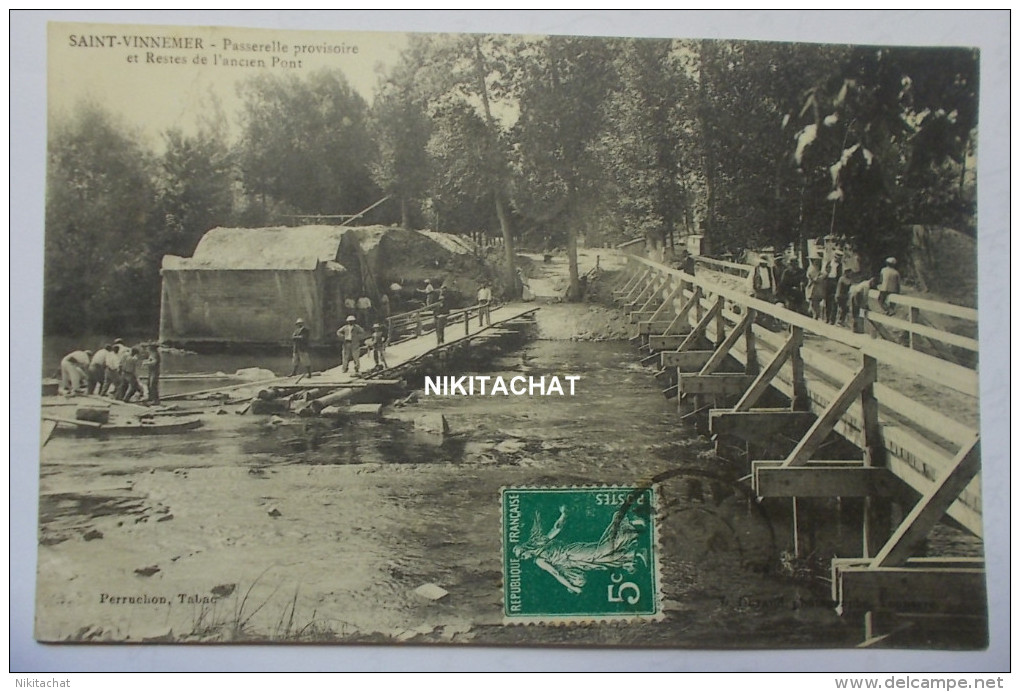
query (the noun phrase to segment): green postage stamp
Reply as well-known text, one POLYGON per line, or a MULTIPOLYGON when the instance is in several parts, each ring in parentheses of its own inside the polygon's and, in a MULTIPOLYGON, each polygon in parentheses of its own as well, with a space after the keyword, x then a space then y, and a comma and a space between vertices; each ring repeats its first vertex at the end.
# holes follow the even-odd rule
POLYGON ((656 618, 660 613, 654 520, 654 494, 652 488, 598 487, 571 487, 567 488, 503 488, 501 497, 503 561, 504 618, 506 622, 542 622, 549 623, 617 618, 656 618))

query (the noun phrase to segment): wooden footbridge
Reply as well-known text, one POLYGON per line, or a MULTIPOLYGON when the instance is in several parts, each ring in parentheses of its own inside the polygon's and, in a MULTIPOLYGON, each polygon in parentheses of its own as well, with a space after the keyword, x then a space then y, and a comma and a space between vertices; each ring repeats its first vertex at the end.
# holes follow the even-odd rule
POLYGON ((718 439, 736 439, 770 458, 748 458, 747 479, 758 498, 789 498, 792 505, 793 547, 798 552, 804 517, 798 517, 798 501, 807 498, 863 498, 860 550, 831 560, 832 598, 840 614, 863 616, 866 644, 880 642, 896 628, 919 619, 987 617, 983 558, 924 555, 924 541, 937 523, 945 520, 977 537, 982 537, 977 371, 958 363, 920 350, 920 337, 976 351, 976 341, 920 323, 917 312, 936 309, 961 319, 977 317, 966 309, 897 296, 899 303, 910 303, 910 321, 871 314, 880 327, 903 329, 909 336, 891 341, 833 326, 751 297, 710 271, 691 275, 633 254, 613 296, 629 312, 634 341, 646 354, 642 362, 656 368, 666 396, 706 413, 709 430, 718 439), (858 450, 847 458, 831 458, 830 445, 837 436, 844 439, 835 448, 858 450))
MULTIPOLYGON (((193 392, 187 392, 162 397, 163 401, 212 397, 219 398, 229 392, 233 398, 245 398, 257 392, 250 411, 260 413, 279 413, 294 411, 308 415, 317 414, 350 398, 359 390, 397 385, 399 377, 411 370, 421 369, 429 358, 438 357, 476 344, 505 336, 510 328, 528 320, 539 307, 525 304, 508 304, 500 306, 474 305, 439 316, 430 306, 392 317, 387 324, 393 339, 385 350, 385 366, 375 366, 371 348, 362 348, 359 360, 359 371, 339 365, 312 374, 280 377, 193 392), (437 330, 437 318, 446 320, 441 339, 437 330)), ((335 360, 341 360, 338 349, 335 360)))

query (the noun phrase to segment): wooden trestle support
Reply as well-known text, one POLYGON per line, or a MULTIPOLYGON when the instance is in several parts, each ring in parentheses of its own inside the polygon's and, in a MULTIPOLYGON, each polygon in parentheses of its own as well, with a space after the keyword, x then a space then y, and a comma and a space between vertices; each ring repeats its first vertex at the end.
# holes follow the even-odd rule
POLYGON ((655 366, 665 396, 706 411, 711 435, 736 437, 750 445, 766 441, 779 432, 798 440, 785 458, 750 460, 749 480, 758 498, 789 498, 792 506, 793 546, 798 551, 798 498, 862 498, 861 554, 831 560, 832 599, 838 614, 863 618, 863 645, 876 645, 910 623, 938 618, 970 618, 987 612, 984 561, 980 558, 915 556, 931 529, 944 518, 981 537, 978 431, 879 384, 879 365, 899 368, 974 397, 977 391, 977 372, 892 344, 887 344, 825 324, 750 297, 723 284, 632 256, 614 298, 636 327, 631 339, 645 354, 641 363, 655 366), (806 334, 852 347, 860 362, 855 371, 805 345, 806 334), (860 457, 835 460, 813 458, 833 432, 860 449, 860 457), (769 389, 790 403, 783 407, 756 407, 769 389), (756 324, 760 319, 783 328, 779 333, 756 324), (758 356, 763 349, 772 353, 762 368, 758 356), (898 522, 892 520, 900 508, 911 507, 898 522))

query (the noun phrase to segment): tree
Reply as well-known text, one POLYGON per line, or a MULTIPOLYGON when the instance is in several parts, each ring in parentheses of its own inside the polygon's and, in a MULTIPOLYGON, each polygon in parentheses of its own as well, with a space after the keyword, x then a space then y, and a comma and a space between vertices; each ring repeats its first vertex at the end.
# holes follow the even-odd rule
POLYGON ((152 329, 158 318, 158 265, 150 253, 148 241, 155 210, 152 158, 131 130, 95 103, 80 103, 68 118, 53 122, 48 145, 45 258, 45 327, 48 332, 67 333, 152 329))
MULTIPOLYGON (((807 163, 805 174, 814 179, 814 187, 827 189, 826 201, 831 204, 832 231, 848 237, 871 265, 877 265, 883 256, 906 254, 910 238, 903 228, 907 223, 957 223, 965 230, 973 229, 973 206, 963 185, 970 140, 976 125, 977 89, 977 55, 967 49, 934 49, 855 47, 829 79, 815 83, 807 92, 799 117, 809 119, 798 135, 797 155, 807 163)), ((817 205, 821 196, 815 193, 810 201, 817 205)))
POLYGON ((515 237, 509 205, 511 174, 509 167, 508 116, 512 110, 505 100, 506 87, 505 80, 509 53, 506 37, 474 35, 451 36, 435 35, 413 37, 412 50, 405 54, 405 63, 414 55, 414 77, 422 93, 427 114, 432 119, 433 127, 428 146, 434 168, 433 199, 442 208, 452 197, 472 196, 487 199, 494 209, 503 237, 505 253, 504 281, 508 292, 516 292, 515 237))
POLYGON ((158 209, 163 221, 162 231, 153 238, 153 251, 157 257, 167 254, 190 255, 205 232, 216 226, 227 224, 232 216, 234 171, 230 151, 214 132, 204 129, 195 136, 186 136, 180 130, 170 130, 164 134, 166 149, 159 161, 158 192, 158 209))
POLYGON ((614 61, 620 78, 610 99, 611 114, 606 124, 603 146, 608 170, 612 171, 615 190, 614 200, 631 235, 636 229, 647 238, 663 243, 677 231, 687 234, 695 231, 693 201, 697 183, 698 152, 694 135, 697 127, 694 116, 695 83, 692 76, 693 54, 684 42, 652 39, 628 39, 620 42, 614 61))
POLYGON ((566 229, 567 250, 570 282, 567 294, 569 301, 582 298, 577 261, 577 236, 586 229, 588 210, 594 207, 607 183, 600 149, 608 108, 607 103, 615 80, 611 46, 606 39, 553 36, 539 41, 530 52, 523 55, 515 86, 520 115, 513 132, 520 158, 517 162, 518 190, 515 200, 518 211, 523 215, 544 221, 561 223, 566 229))
POLYGON ((412 206, 419 207, 427 192, 430 178, 430 164, 427 147, 432 131, 431 123, 424 110, 424 99, 416 85, 413 70, 410 65, 417 61, 417 55, 410 55, 379 88, 371 111, 371 129, 378 146, 378 156, 371 168, 373 180, 386 193, 398 201, 402 228, 410 230, 412 206))
POLYGON ((331 215, 352 214, 376 202, 380 194, 369 173, 369 164, 375 158, 374 145, 368 129, 368 105, 349 85, 341 73, 334 71, 318 71, 304 80, 296 76, 259 75, 242 84, 239 91, 243 100, 242 131, 237 153, 244 189, 258 198, 265 209, 272 207, 270 198, 285 204, 297 213, 331 215))

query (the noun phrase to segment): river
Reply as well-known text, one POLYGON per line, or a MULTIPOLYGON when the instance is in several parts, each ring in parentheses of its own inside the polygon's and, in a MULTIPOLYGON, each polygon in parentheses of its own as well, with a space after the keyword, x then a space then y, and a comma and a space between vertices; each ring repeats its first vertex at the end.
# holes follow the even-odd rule
MULTIPOLYGON (((235 415, 232 408, 187 435, 109 439, 55 437, 44 447, 41 463, 38 635, 45 640, 143 641, 307 641, 574 644, 732 648, 848 646, 861 636, 858 625, 838 618, 827 601, 825 584, 788 578, 779 566, 786 545, 785 530, 746 495, 737 475, 681 417, 627 343, 554 340, 573 307, 540 310, 536 338, 519 349, 471 366, 463 375, 580 375, 575 397, 424 397, 400 410, 404 419, 423 413, 445 415, 454 434, 444 440, 400 419, 332 421, 235 415), (662 620, 562 627, 502 625, 499 490, 504 486, 634 485, 648 483, 654 477, 666 478, 657 484, 662 620), (423 584, 436 584, 449 593, 435 602, 414 593, 423 584), (113 598, 143 594, 151 603, 111 604, 113 598)), ((260 366, 280 372, 290 368, 286 357, 174 355, 167 359, 166 372, 204 372, 260 366)))

